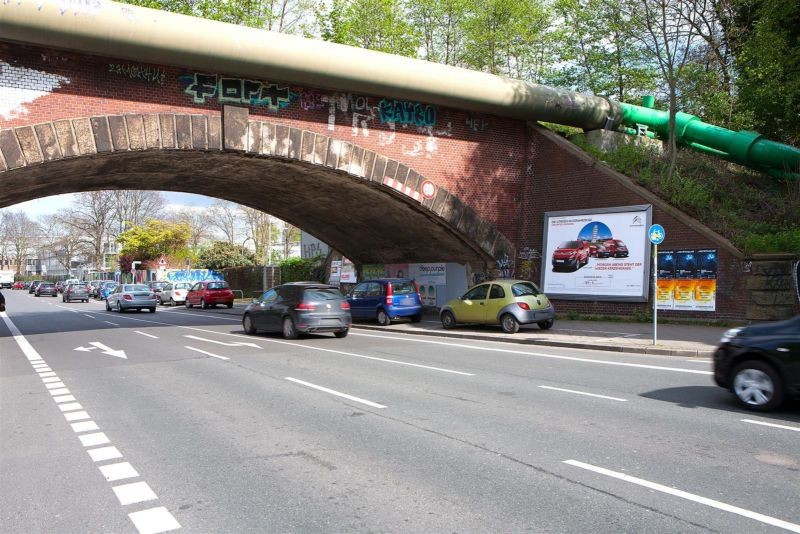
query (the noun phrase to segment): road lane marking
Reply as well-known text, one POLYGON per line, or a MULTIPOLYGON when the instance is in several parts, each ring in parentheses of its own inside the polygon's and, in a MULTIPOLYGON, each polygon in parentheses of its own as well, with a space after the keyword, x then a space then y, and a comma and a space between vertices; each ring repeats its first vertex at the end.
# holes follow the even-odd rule
POLYGON ((131 519, 138 530, 141 534, 156 534, 173 530, 180 529, 181 526, 168 510, 164 507, 157 507, 128 514, 131 519))
POLYGON ((708 359, 702 359, 695 358, 691 359, 687 359, 684 361, 695 363, 712 363, 712 360, 708 359))
POLYGON ((87 314, 83 314, 87 317, 92 319, 96 318, 94 316, 87 314))
MULTIPOLYGON (((312 350, 339 354, 348 356, 394 364, 420 368, 442 372, 467 376, 475 376, 475 373, 469 373, 448 369, 401 361, 363 355, 330 349, 321 348, 302 344, 265 338, 259 340, 268 343, 283 344, 312 350)), ((166 323, 130 317, 124 317, 130 320, 169 326, 197 331, 246 339, 250 339, 252 337, 240 334, 221 332, 196 327, 166 323)))
POLYGON ((420 339, 414 339, 410 336, 406 337, 395 337, 371 334, 355 333, 351 331, 351 335, 365 337, 373 337, 393 340, 442 345, 458 348, 462 348, 486 352, 493 352, 531 356, 546 358, 607 365, 638 368, 695 374, 712 375, 714 372, 693 369, 689 369, 622 362, 557 355, 491 347, 486 347, 480 346, 420 339))
POLYGON ((204 354, 205 355, 223 360, 229 360, 230 358, 214 354, 200 349, 189 346, 185 346, 187 349, 204 354))
POLYGON ((571 393, 599 398, 617 401, 623 402, 627 402, 627 399, 613 397, 595 394, 573 390, 554 387, 540 385, 539 388, 571 393))
POLYGON ((146 482, 137 482, 113 487, 111 487, 122 505, 127 505, 157 499, 157 495, 152 490, 146 482))
POLYGON ((67 310, 74 313, 79 313, 79 311, 75 309, 60 305, 56 304, 55 306, 59 308, 67 310))
POLYGON ((221 319, 226 320, 233 321, 238 323, 241 322, 241 318, 234 318, 226 317, 221 314, 196 313, 190 312, 183 312, 172 310, 160 310, 165 313, 169 313, 173 314, 190 316, 195 317, 200 317, 208 319, 221 319))
POLYGON ((104 321, 104 323, 114 326, 118 327, 120 326, 119 324, 108 321, 104 321))
POLYGON ((261 349, 261 347, 254 343, 246 342, 238 342, 228 343, 216 340, 201 337, 192 335, 184 335, 184 337, 191 339, 198 340, 220 345, 232 347, 245 346, 249 346, 254 348, 261 349))
POLYGON ((137 330, 138 331, 134 331, 135 333, 151 338, 155 339, 159 339, 157 336, 137 330))
POLYGON ((745 419, 741 419, 742 422, 770 427, 789 430, 800 432, 800 428, 796 427, 781 425, 770 423, 755 420, 745 419))
POLYGON ((106 479, 107 481, 111 482, 125 479, 138 477, 140 475, 129 462, 119 462, 121 463, 109 464, 99 467, 99 469, 106 479))
POLYGON ((60 380, 57 376, 56 373, 51 371, 52 372, 47 372, 39 373, 39 375, 42 379, 44 383, 48 383, 53 382, 60 380))
POLYGON ((340 392, 327 388, 297 379, 290 377, 285 377, 285 379, 308 387, 357 402, 376 408, 381 409, 386 408, 386 406, 367 400, 340 392))
POLYGON ((628 475, 574 460, 565 460, 563 463, 644 487, 718 509, 724 511, 732 513, 767 524, 795 532, 800 533, 800 525, 792 523, 734 506, 704 497, 628 475))
MULTIPOLYGON (((160 507, 128 514, 141 534, 155 534, 182 527, 166 508, 160 507)), ((81 407, 69 390, 60 382, 47 383, 52 377, 44 377, 42 380, 67 421, 89 418, 86 411, 72 411, 81 407)), ((123 505, 158 499, 156 495, 144 481, 112 488, 123 505)), ((89 432, 77 436, 85 448, 111 444, 109 438, 102 432, 94 421, 89 420, 70 424, 75 433, 89 432)), ((41 356, 21 333, 4 311, 0 312, 0 316, 13 335, 16 343, 34 368, 47 366, 41 356)), ((139 476, 130 464, 123 462, 114 466, 103 466, 99 468, 108 481, 139 476)), ((113 446, 87 450, 91 458, 95 462, 122 457, 121 453, 113 446)), ((98 342, 97 345, 101 348, 109 349, 98 342)))

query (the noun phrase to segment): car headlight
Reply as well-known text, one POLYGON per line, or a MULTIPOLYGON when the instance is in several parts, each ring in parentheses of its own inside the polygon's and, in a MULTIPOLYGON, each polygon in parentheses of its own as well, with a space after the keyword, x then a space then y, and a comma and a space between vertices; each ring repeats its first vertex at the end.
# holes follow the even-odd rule
POLYGON ((720 340, 721 343, 726 343, 732 341, 744 328, 739 327, 737 328, 733 328, 728 330, 724 332, 720 340))

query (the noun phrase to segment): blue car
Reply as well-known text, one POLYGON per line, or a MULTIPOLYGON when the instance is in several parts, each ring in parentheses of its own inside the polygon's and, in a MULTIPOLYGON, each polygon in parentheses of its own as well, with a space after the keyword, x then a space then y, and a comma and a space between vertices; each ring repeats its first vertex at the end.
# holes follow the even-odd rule
POLYGON ((111 293, 115 290, 118 285, 116 282, 106 282, 97 290, 98 300, 106 300, 111 293))
POLYGON ((392 320, 400 318, 409 318, 413 322, 419 322, 422 317, 423 309, 418 288, 413 280, 400 278, 384 278, 365 281, 356 285, 348 295, 352 318, 371 319, 375 318, 380 325, 385 326, 390 324, 392 320))

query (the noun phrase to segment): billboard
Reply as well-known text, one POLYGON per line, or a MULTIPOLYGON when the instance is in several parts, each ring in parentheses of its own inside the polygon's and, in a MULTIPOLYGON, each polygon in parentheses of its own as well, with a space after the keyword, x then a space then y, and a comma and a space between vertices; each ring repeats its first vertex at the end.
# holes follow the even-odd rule
POLYGON ((576 300, 598 300, 644 302, 648 299, 650 259, 650 246, 646 231, 651 223, 652 208, 649 204, 623 207, 547 212, 544 216, 544 253, 542 257, 542 290, 554 298, 576 300))
POLYGON ((718 269, 718 254, 716 249, 685 249, 683 250, 659 250, 657 264, 658 275, 657 308, 661 310, 709 311, 715 311, 716 289, 716 281, 718 269))

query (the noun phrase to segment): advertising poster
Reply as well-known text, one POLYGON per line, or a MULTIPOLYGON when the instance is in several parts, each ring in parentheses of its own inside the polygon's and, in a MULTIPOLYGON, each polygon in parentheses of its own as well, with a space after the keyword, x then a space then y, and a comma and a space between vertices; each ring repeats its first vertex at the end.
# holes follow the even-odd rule
POLYGON ((333 285, 340 283, 342 262, 341 260, 331 260, 331 268, 330 272, 329 283, 333 285))
POLYGON ((382 264, 366 264, 362 266, 362 275, 364 280, 368 280, 372 279, 383 278, 385 275, 385 266, 382 264))
POLYGON ((344 259, 342 263, 340 277, 340 283, 357 283, 357 275, 355 266, 350 260, 344 259))
POLYGON ((545 213, 544 250, 542 257, 543 291, 556 298, 579 300, 601 300, 642 302, 648 300, 651 247, 646 233, 651 223, 652 206, 646 205, 590 210, 580 210, 545 213))
POLYGON ((714 311, 716 296, 717 261, 718 255, 716 249, 693 249, 691 250, 659 250, 658 257, 658 284, 657 303, 658 309, 669 310, 700 311, 714 311))
POLYGON ((394 278, 408 278, 409 264, 388 264, 385 266, 386 270, 386 276, 394 278))
POLYGON ((426 263, 424 264, 409 264, 409 277, 415 280, 419 286, 422 304, 426 306, 436 306, 436 286, 446 286, 446 263, 426 263))

